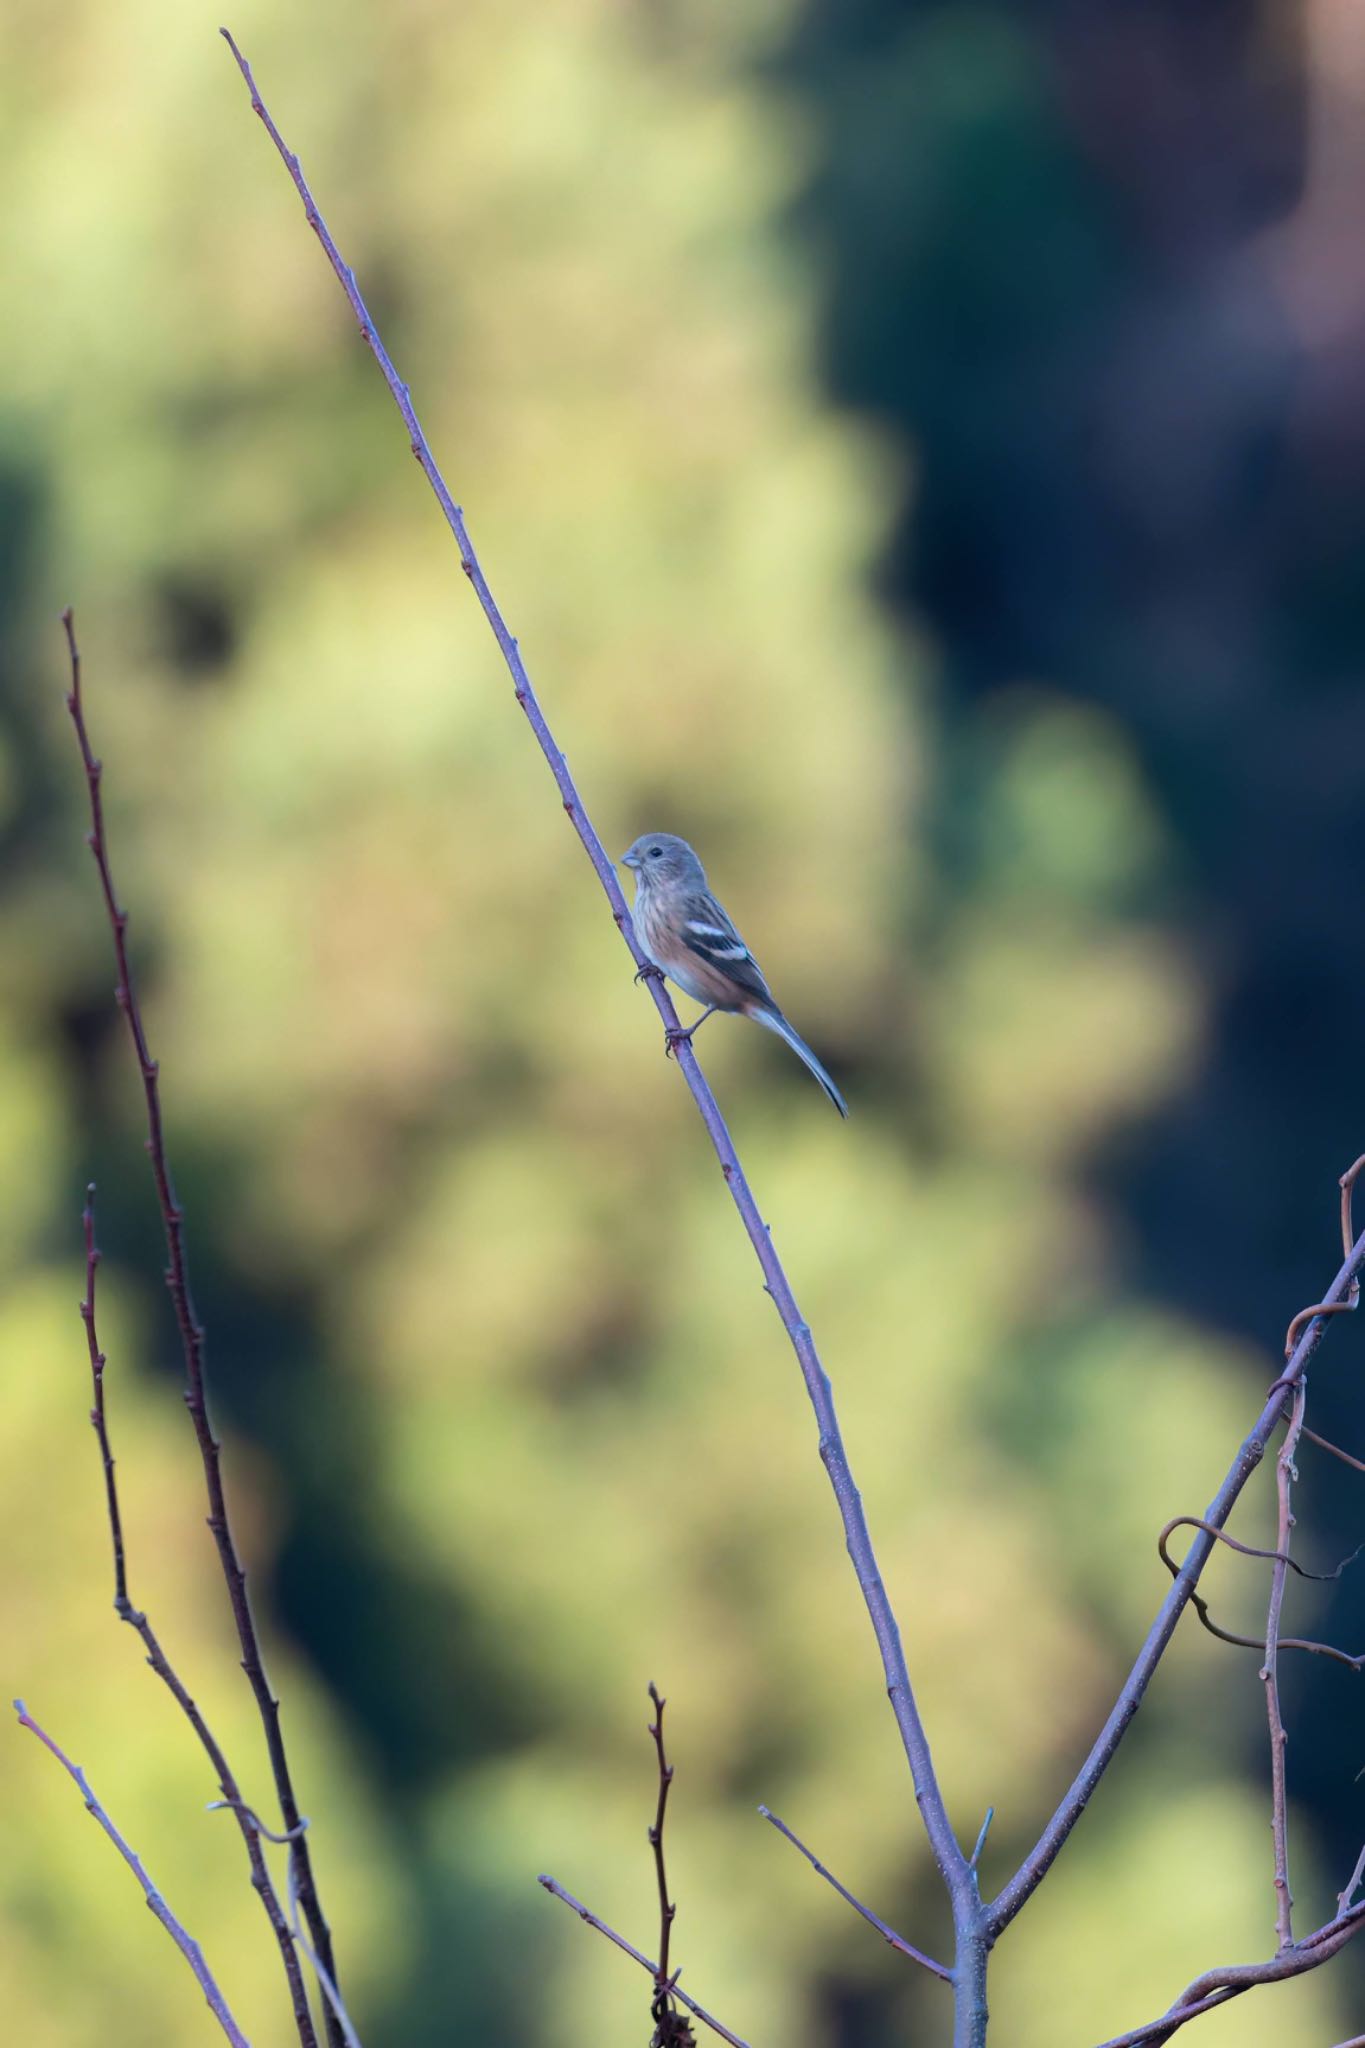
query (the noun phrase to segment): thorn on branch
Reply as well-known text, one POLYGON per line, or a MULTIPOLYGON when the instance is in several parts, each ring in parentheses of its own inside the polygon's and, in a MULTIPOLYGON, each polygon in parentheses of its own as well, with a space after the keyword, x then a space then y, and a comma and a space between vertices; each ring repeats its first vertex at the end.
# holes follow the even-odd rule
POLYGON ((987 1810, 968 1867, 975 1871, 979 1864, 995 1814, 995 1808, 991 1805, 987 1810))

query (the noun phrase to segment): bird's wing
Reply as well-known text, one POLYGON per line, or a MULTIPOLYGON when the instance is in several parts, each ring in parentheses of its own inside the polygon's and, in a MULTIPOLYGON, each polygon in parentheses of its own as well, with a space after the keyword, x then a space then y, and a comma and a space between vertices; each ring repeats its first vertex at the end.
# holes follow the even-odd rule
POLYGON ((729 916, 712 895, 706 893, 688 898, 681 924, 682 934, 689 949, 704 965, 729 978, 754 999, 771 1005, 772 998, 763 974, 729 916))

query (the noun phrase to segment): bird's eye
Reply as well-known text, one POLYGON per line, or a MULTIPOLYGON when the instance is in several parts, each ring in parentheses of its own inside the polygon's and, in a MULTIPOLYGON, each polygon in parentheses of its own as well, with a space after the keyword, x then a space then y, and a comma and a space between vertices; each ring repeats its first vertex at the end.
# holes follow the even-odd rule
POLYGON ((648 849, 650 857, 660 857, 662 853, 662 848, 656 844, 648 849))

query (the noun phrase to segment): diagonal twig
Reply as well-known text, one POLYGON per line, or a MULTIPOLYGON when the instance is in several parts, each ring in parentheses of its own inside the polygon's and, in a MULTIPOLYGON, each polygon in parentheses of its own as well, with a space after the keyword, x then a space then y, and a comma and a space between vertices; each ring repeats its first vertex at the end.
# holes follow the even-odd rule
POLYGON ((1283 1981, 1309 1972, 1332 1958, 1358 1933, 1365 1922, 1365 1901, 1263 1962, 1218 1968, 1206 1972, 1189 1985, 1166 2014, 1101 2044, 1101 2048, 1159 2048, 1191 2020, 1220 2007, 1260 1985, 1283 1981))
POLYGON ((209 1759, 223 1793, 223 1803, 235 1812, 251 1865, 253 1889, 257 1891, 280 1950, 301 2048, 316 2048, 316 2035, 295 1947, 260 1845, 260 1835, 267 1832, 243 1801, 234 1772, 198 1706, 167 1657, 146 1613, 136 1608, 129 1597, 126 1553, 115 1465, 107 1421, 104 1379, 108 1359, 99 1344, 96 1316, 96 1278, 101 1256, 95 1237, 94 1184, 89 1185, 82 1219, 85 1250, 85 1293, 80 1306, 90 1360, 92 1388, 91 1422, 100 1447, 114 1567, 115 1611, 140 1636, 151 1668, 167 1687, 189 1723, 209 1759))
POLYGON ((952 1971, 909 1943, 845 1887, 783 1820, 764 1805, 759 1805, 758 1812, 801 1853, 819 1875, 879 1933, 887 1944, 917 1963, 943 1981, 951 1983, 954 1979, 952 1971))
MULTIPOLYGON (((595 1929, 636 1962, 657 1981, 659 1965, 647 1957, 547 1874, 541 1874, 536 1880, 545 1890, 565 1903, 587 1924, 595 1929)), ((675 1979, 670 1993, 705 2025, 735 2048, 749 2048, 747 2044, 678 1987, 675 1979)))
POLYGON ((82 1769, 73 1763, 43 1727, 30 1716, 22 1700, 13 1701, 19 1724, 30 1731, 62 1765, 82 1794, 87 1809, 117 1849, 134 1874, 145 1895, 146 1904, 180 1949, 200 1986, 209 2007, 233 2048, 250 2048, 250 2044, 238 2026, 206 1962, 199 1945, 172 1912, 137 1856, 94 1794, 82 1769))
POLYGON ((1346 1888, 1338 1896, 1338 1917, 1346 1912, 1351 1906, 1365 1873, 1365 1847, 1363 1845, 1346 1888))
POLYGON ((1356 1470, 1365 1473, 1365 1461, 1353 1456, 1330 1440, 1305 1426, 1302 1432, 1303 1436, 1326 1451, 1331 1455, 1356 1470))

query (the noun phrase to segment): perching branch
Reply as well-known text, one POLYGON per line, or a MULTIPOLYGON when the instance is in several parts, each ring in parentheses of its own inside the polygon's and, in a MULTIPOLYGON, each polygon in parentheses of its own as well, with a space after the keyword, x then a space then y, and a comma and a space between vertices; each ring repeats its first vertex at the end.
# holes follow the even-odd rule
MULTIPOLYGON (((71 688, 66 699, 86 775, 91 822, 87 838, 99 875, 117 966, 116 1000, 125 1017, 138 1064, 145 1098, 149 1154, 168 1255, 167 1282, 179 1330, 185 1379, 185 1398, 199 1450, 209 1507, 208 1521, 226 1584, 244 1669, 259 1711, 286 1830, 296 1829, 300 1818, 280 1722, 279 1702, 270 1689, 242 1566, 231 1529, 222 1474, 221 1451, 208 1411, 205 1363, 205 1334, 193 1304, 185 1246, 184 1215, 174 1191, 164 1135, 158 1064, 151 1056, 127 949, 128 914, 118 903, 109 856, 102 800, 102 765, 90 745, 81 692, 81 662, 70 608, 62 615, 70 659, 71 688)), ((312 1943, 332 1981, 336 1976, 330 1932, 319 1900, 306 1841, 300 1840, 298 1851, 300 1900, 312 1943)), ((344 2039, 329 2006, 325 2016, 330 2048, 345 2048, 344 2039)))
MULTIPOLYGON (((552 1876, 541 1874, 537 1881, 543 1888, 566 1904, 584 1921, 634 1960, 657 1981, 659 1965, 648 1958, 559 1884, 552 1876)), ((679 1988, 675 1976, 672 1983, 671 1995, 712 2031, 731 2044, 731 2048, 749 2048, 747 2044, 679 1988)))
POLYGON ((845 1887, 786 1824, 765 1805, 760 1805, 757 1811, 801 1853, 817 1873, 880 1934, 886 1943, 945 1982, 953 1982, 953 1972, 909 1943, 845 1887))
POLYGON ((22 1700, 13 1702, 20 1725, 29 1730, 57 1759, 76 1784, 88 1809, 135 1875, 145 1895, 147 1905, 181 1951, 194 1974, 209 2007, 233 2048, 250 2048, 250 2044, 235 2021, 197 1943, 175 1917, 139 1859, 96 1798, 82 1770, 67 1757, 52 1737, 29 1715, 22 1700))
POLYGON ((94 1187, 91 1183, 82 1216, 85 1250, 86 1290, 79 1309, 86 1332, 91 1369, 93 1402, 90 1417, 100 1447, 114 1567, 115 1611, 141 1637, 150 1667, 168 1688, 204 1749, 223 1793, 222 1804, 233 1809, 250 1859, 252 1885, 259 1895, 279 1947, 301 2048, 316 2048, 316 2036, 296 1950, 261 1847, 262 1827, 242 1800, 235 1774, 196 1702, 169 1661, 146 1614, 133 1605, 128 1592, 127 1566, 115 1466, 106 1417, 104 1378, 107 1359, 99 1344, 96 1317, 96 1277, 101 1255, 94 1236, 94 1187))
MULTIPOLYGON (((919 1808, 935 1860, 954 1901, 955 1919, 965 1926, 976 1909, 976 1883, 949 1821, 902 1649, 898 1625, 879 1571, 860 1496, 848 1465, 829 1380, 743 1172, 731 1137, 689 1041, 683 1038, 674 1049, 714 1146, 723 1174, 757 1256, 765 1282, 797 1358, 818 1427, 820 1452, 836 1497, 849 1553, 877 1640, 889 1695, 911 1770, 919 1808)), ((516 696, 555 780, 564 807, 594 867, 616 923, 638 969, 650 967, 636 941, 630 915, 613 866, 587 814, 563 756, 540 707, 521 653, 493 596, 470 539, 462 509, 455 502, 433 456, 410 397, 384 347, 352 271, 341 256, 300 167, 261 98, 249 66, 227 28, 222 31, 251 94, 251 102, 294 183, 304 209, 401 414, 411 446, 456 541, 462 568, 473 588, 509 671, 516 696)), ((668 1033, 682 1031, 676 1011, 657 973, 643 978, 668 1033)))

